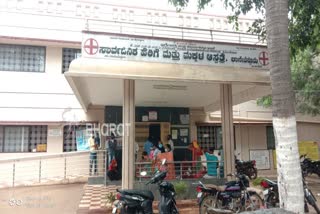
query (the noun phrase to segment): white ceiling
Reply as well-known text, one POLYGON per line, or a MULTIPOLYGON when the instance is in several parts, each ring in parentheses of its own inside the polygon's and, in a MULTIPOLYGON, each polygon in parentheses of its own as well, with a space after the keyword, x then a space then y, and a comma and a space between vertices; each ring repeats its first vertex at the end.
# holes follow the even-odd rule
MULTIPOLYGON (((137 80, 136 79, 135 84, 136 89, 135 96, 137 106, 156 106, 179 107, 205 107, 213 103, 219 102, 220 96, 219 84, 213 84, 182 82, 158 81, 137 80), (164 89, 155 89, 154 85, 159 87, 164 89), (176 89, 167 89, 171 87, 176 89), (178 89, 184 89, 182 90, 176 90, 178 89)), ((96 77, 77 78, 77 83, 80 94, 89 97, 88 102, 93 105, 122 105, 123 93, 123 79, 112 79, 96 77)), ((233 84, 232 90, 234 95, 255 87, 254 85, 243 85, 233 84)))

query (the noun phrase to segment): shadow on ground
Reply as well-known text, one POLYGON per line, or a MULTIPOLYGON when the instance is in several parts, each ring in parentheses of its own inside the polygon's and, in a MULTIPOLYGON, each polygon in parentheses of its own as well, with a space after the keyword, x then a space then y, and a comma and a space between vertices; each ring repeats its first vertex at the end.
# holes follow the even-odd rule
POLYGON ((21 187, 1 189, 0 192, 0 213, 3 214, 43 214, 71 214, 76 213, 77 210, 84 191, 83 189, 84 183, 76 183, 78 184, 55 185, 44 186, 30 187, 21 187))

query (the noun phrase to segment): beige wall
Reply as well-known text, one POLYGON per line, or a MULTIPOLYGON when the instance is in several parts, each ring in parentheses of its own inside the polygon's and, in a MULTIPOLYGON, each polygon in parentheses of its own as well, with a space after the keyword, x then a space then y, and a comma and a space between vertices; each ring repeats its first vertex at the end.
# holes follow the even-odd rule
MULTIPOLYGON (((236 150, 236 154, 239 159, 244 160, 249 160, 250 158, 250 150, 267 150, 267 144, 266 125, 262 124, 252 125, 247 125, 243 124, 239 125, 235 125, 236 150)), ((270 170, 259 170, 258 174, 262 175, 275 174, 276 172, 273 166, 273 161, 272 150, 269 150, 270 168, 270 170)))
POLYGON ((62 74, 62 48, 60 47, 47 47, 46 50, 46 73, 49 74, 62 74))
POLYGON ((298 141, 311 141, 320 142, 320 124, 314 123, 303 123, 299 122, 297 126, 298 141))

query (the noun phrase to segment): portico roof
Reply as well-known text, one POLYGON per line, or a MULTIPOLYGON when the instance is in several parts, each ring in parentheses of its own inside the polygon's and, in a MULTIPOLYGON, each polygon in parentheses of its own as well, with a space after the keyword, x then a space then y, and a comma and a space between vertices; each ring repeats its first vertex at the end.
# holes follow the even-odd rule
POLYGON ((204 107, 207 112, 220 110, 220 96, 219 83, 232 83, 233 104, 237 104, 263 96, 270 93, 270 80, 268 71, 251 68, 221 67, 198 65, 190 65, 163 63, 129 61, 105 59, 80 58, 73 61, 70 66, 69 71, 65 75, 77 98, 85 111, 90 104, 95 105, 122 105, 123 93, 123 79, 136 79, 136 106, 143 106, 204 107))

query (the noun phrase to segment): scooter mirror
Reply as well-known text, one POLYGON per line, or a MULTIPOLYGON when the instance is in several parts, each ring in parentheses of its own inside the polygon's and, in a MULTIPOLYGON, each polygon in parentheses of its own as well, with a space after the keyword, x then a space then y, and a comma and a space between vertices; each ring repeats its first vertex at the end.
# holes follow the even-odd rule
POLYGON ((145 171, 143 171, 141 172, 140 173, 141 176, 146 176, 147 174, 147 172, 145 171))
POLYGON ((166 159, 162 159, 162 165, 165 165, 166 163, 166 159))

